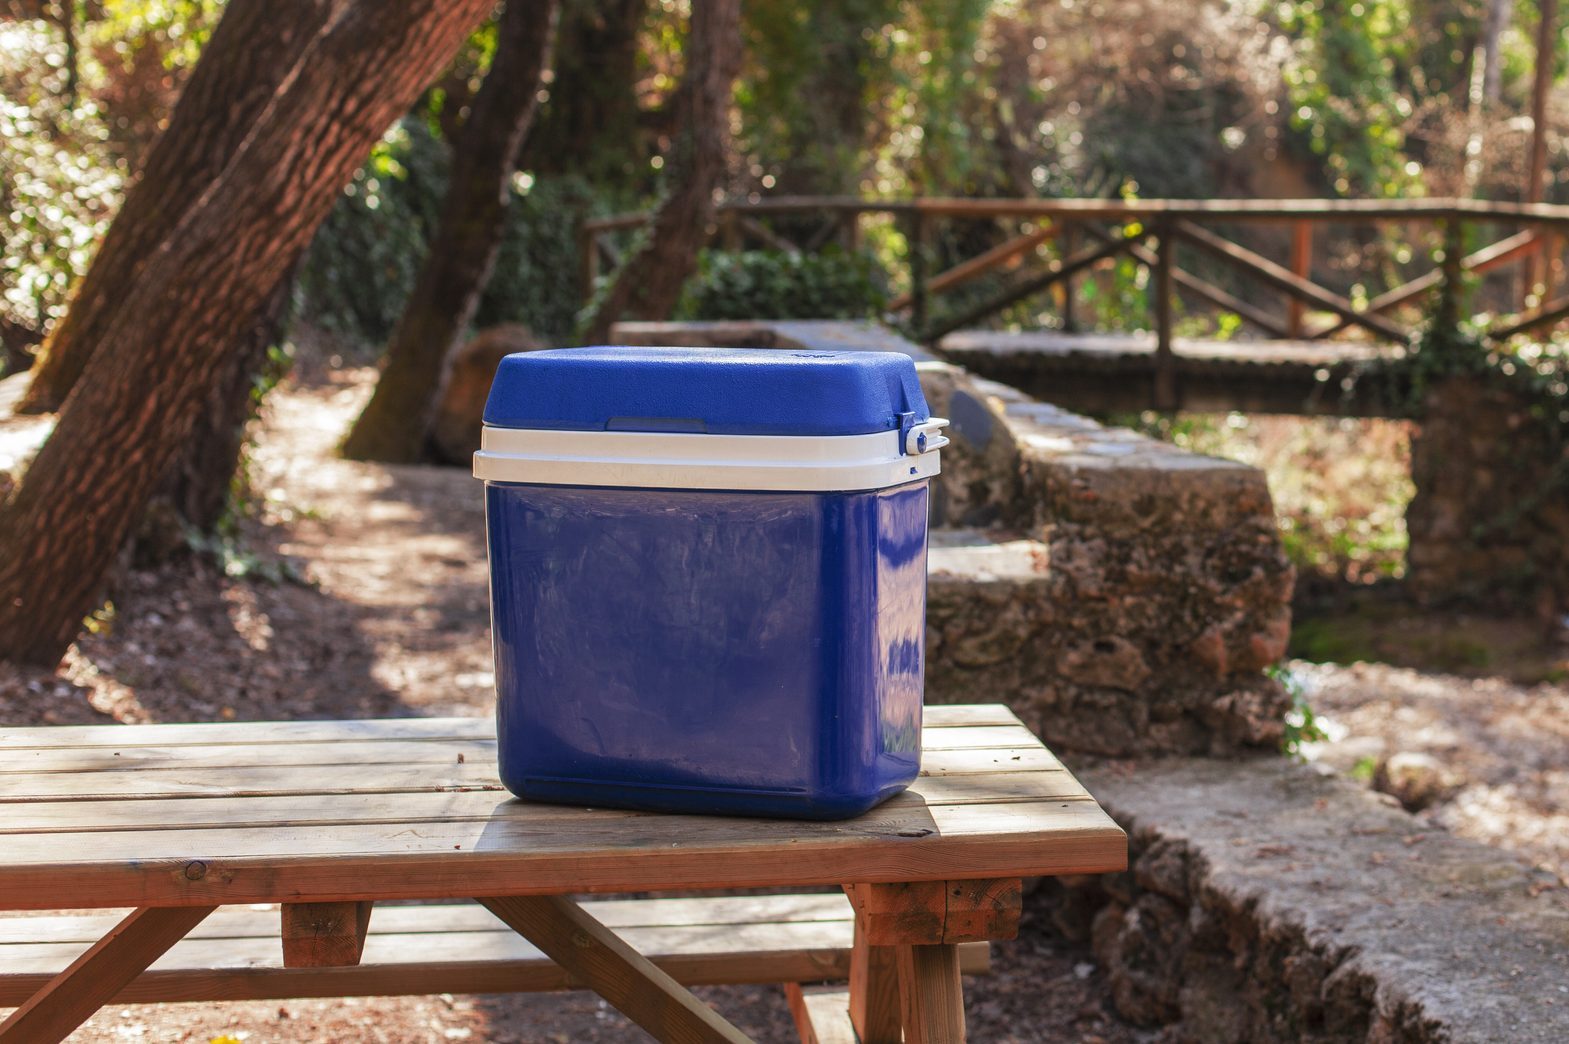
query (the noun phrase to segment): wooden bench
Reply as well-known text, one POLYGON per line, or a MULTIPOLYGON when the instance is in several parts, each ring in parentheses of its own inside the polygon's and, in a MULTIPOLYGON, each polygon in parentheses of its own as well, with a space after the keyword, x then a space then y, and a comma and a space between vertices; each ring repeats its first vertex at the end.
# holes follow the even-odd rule
MULTIPOLYGON (((208 917, 112 999, 115 1004, 459 993, 545 992, 585 987, 485 908, 475 903, 379 906, 371 917, 358 965, 287 967, 280 937, 280 906, 224 907, 208 917)), ((849 980, 855 912, 843 894, 812 894, 586 901, 581 907, 683 985, 843 982, 849 980)), ((123 914, 0 917, 0 1007, 20 1006, 122 919, 123 914)), ((960 946, 960 970, 968 975, 989 972, 989 945, 979 942, 960 946)))
POLYGON ((1059 761, 1004 707, 928 707, 924 722, 922 775, 909 790, 853 821, 813 822, 669 815, 530 804, 511 799, 496 779, 493 723, 459 719, 0 729, 0 916, 0 975, 0 1005, 20 1005, 0 1026, 0 1044, 58 1042, 106 1002, 591 988, 660 1040, 744 1042, 746 1037, 684 987, 696 983, 783 982, 804 1039, 822 1044, 953 1044, 964 1039, 961 972, 984 967, 987 940, 1012 937, 1018 926, 1022 876, 1114 871, 1126 865, 1126 837, 1059 761), (827 887, 841 893, 575 902, 573 894, 827 887), (131 912, 28 916, 22 912, 85 909, 131 912), (849 987, 825 992, 800 985, 834 979, 849 987))

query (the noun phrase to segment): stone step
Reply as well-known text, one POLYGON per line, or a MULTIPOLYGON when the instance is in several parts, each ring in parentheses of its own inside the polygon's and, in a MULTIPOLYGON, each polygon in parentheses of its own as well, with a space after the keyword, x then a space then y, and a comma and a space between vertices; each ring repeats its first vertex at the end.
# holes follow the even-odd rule
POLYGON ((1552 875, 1529 867, 1508 852, 1435 831, 1361 786, 1282 756, 1232 761, 1177 758, 1076 768, 1087 787, 1130 833, 1130 872, 1043 890, 1066 925, 1092 923, 1095 949, 1109 971, 1119 1012, 1143 1024, 1180 1023, 1183 1038, 1204 1042, 1343 1041, 1557 1043, 1569 1041, 1569 898, 1552 875))
POLYGON ((1257 635, 1261 613, 1245 611, 1238 586, 1208 571, 1222 569, 1222 556, 1199 556, 1145 541, 1114 541, 1107 532, 1064 525, 1053 528, 1048 541, 1005 530, 933 529, 929 555, 926 698, 929 703, 970 703, 980 694, 1005 701, 1056 750, 1115 756, 1157 753, 1210 753, 1252 746, 1278 748, 1287 696, 1259 671, 1279 653, 1272 639, 1257 635), (1162 555, 1190 563, 1193 572, 1161 572, 1162 555))

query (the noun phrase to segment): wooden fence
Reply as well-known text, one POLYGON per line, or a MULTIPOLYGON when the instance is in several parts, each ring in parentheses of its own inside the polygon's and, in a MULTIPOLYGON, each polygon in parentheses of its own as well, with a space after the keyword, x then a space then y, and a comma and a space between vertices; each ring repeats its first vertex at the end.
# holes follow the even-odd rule
MULTIPOLYGON (((898 221, 905 237, 908 290, 889 302, 889 311, 904 317, 918 339, 931 342, 952 331, 984 323, 1021 301, 1060 285, 1063 324, 1073 327, 1074 277, 1125 255, 1149 271, 1150 324, 1156 339, 1156 400, 1174 401, 1173 324, 1178 293, 1236 315, 1269 338, 1313 341, 1347 335, 1404 345, 1414 325, 1412 313, 1436 288, 1446 287, 1454 314, 1460 314, 1461 276, 1526 262, 1525 307, 1492 323, 1487 339, 1497 342, 1569 319, 1569 295, 1554 288, 1565 236, 1569 236, 1569 206, 1444 199, 1394 200, 1157 200, 925 198, 881 201, 844 197, 781 197, 727 202, 718 207, 716 238, 729 250, 751 245, 791 252, 814 251, 833 240, 852 250, 860 244, 866 218, 876 215, 898 221), (1314 235, 1325 225, 1351 226, 1400 225, 1412 230, 1411 239, 1443 243, 1444 250, 1413 249, 1413 255, 1433 258, 1432 268, 1359 303, 1313 279, 1314 235), (1016 233, 1002 243, 937 273, 928 271, 937 221, 1012 221, 1016 233), (1178 249, 1194 249, 1238 270, 1270 293, 1243 298, 1180 266, 1178 249), (1290 256, 1283 264, 1216 232, 1216 228, 1280 225, 1290 229, 1290 256), (1002 277, 999 289, 930 319, 932 300, 988 274, 1002 277), (783 219, 797 235, 794 241, 773 227, 783 219), (1464 253, 1463 243, 1485 239, 1486 245, 1464 253), (1311 321, 1310 310, 1332 318, 1311 321)), ((587 294, 603 264, 619 264, 614 235, 638 228, 649 219, 644 212, 584 221, 580 231, 580 279, 587 294)))

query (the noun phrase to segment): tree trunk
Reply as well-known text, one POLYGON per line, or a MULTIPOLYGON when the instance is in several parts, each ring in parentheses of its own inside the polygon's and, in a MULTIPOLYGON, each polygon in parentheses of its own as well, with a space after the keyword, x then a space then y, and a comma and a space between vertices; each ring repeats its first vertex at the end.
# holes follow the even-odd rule
POLYGON ((1492 108, 1500 98, 1502 66, 1500 43, 1503 32, 1507 29, 1512 11, 1512 0, 1488 0, 1481 47, 1484 64, 1482 95, 1483 107, 1492 108))
POLYGON ((624 315, 654 319, 667 318, 677 303, 684 283, 693 270, 714 209, 713 194, 724 176, 727 153, 731 93, 740 62, 739 0, 714 0, 693 5, 691 27, 685 51, 689 64, 682 90, 683 120, 665 165, 669 189, 654 215, 642 243, 619 271, 588 325, 584 341, 599 344, 608 338, 610 327, 624 315))
POLYGON ((388 347, 386 364, 372 397, 344 442, 344 454, 354 459, 409 463, 423 458, 433 410, 445 381, 446 359, 470 323, 489 278, 502 240, 515 160, 536 109, 540 83, 549 63, 557 10, 556 0, 508 0, 500 22, 495 55, 460 134, 439 226, 388 347))
POLYGON ((59 409, 122 306, 127 284, 209 189, 243 145, 284 84, 296 73, 299 59, 327 23, 345 6, 348 0, 231 0, 177 103, 167 130, 155 141, 143 171, 129 193, 64 316, 49 335, 37 359, 29 392, 19 407, 23 412, 47 412, 59 409))
POLYGON ((253 415, 255 382, 266 366, 269 349, 280 342, 293 281, 292 273, 283 278, 248 329, 244 329, 222 360, 219 376, 207 398, 183 449, 165 472, 157 495, 168 500, 179 517, 187 524, 204 533, 214 531, 227 509, 248 423, 253 415))
POLYGON ((493 0, 404 0, 399 4, 356 3, 319 36, 223 174, 118 296, 119 307, 82 379, 65 403, 55 429, 0 516, 0 657, 51 665, 59 661, 94 602, 108 568, 220 375, 224 357, 301 253, 367 151, 451 57, 465 34, 489 9, 493 0))
POLYGON ((554 73, 549 98, 526 145, 520 166, 540 174, 576 174, 602 189, 621 189, 638 185, 648 172, 641 144, 637 90, 640 37, 649 6, 648 0, 564 0, 554 73))

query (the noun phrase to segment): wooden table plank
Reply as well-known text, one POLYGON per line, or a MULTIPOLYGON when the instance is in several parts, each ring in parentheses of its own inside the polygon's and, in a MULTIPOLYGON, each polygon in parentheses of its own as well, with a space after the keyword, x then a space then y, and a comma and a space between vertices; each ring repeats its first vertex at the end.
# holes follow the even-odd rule
POLYGON ((141 856, 129 860, 0 867, 0 893, 9 909, 114 906, 138 902, 177 905, 268 902, 287 895, 312 900, 446 898, 483 890, 497 895, 823 885, 847 881, 869 882, 1098 873, 1126 866, 1126 837, 1113 821, 1087 801, 1078 816, 1047 831, 950 836, 912 828, 910 837, 868 835, 831 844, 703 844, 627 850, 619 859, 608 858, 604 849, 507 846, 488 851, 441 851, 445 837, 432 842, 438 850, 308 853, 282 861, 275 855, 215 859, 198 848, 170 856, 141 856))
MULTIPOLYGON (((433 741, 494 739, 493 717, 433 718, 351 719, 347 720, 183 723, 179 724, 0 727, 0 749, 198 745, 336 743, 361 740, 392 741, 408 740, 433 741)), ((927 729, 1021 724, 1017 716, 1001 704, 972 705, 932 705, 924 708, 923 725, 927 729)))
MULTIPOLYGON (((461 791, 222 797, 169 797, 156 800, 108 799, 95 801, 65 800, 18 802, 8 807, 0 826, 0 835, 31 833, 74 833, 177 828, 228 828, 239 822, 255 828, 314 823, 333 824, 483 820, 519 803, 506 792, 469 790, 461 791)), ((910 790, 928 804, 986 804, 1059 799, 1089 800, 1088 794, 1074 776, 1062 769, 921 777, 910 790)))
POLYGON ((483 737, 489 721, 412 719, 389 722, 248 724, 8 730, 0 782, 0 904, 19 908, 385 899, 598 891, 1032 876, 1120 869, 1126 858, 1125 837, 1054 757, 1003 707, 928 708, 922 776, 911 790, 854 821, 822 823, 665 815, 532 804, 511 800, 495 781, 494 741, 483 737), (51 750, 38 744, 56 732, 71 743, 51 750), (129 734, 139 746, 103 742, 129 734), (77 771, 86 764, 109 766, 103 771, 77 771))
POLYGON ((661 856, 672 849, 729 851, 741 855, 753 849, 800 852, 854 848, 867 843, 898 844, 904 841, 1013 834, 1047 837, 1102 821, 1096 804, 1082 799, 969 804, 930 804, 908 792, 855 819, 829 822, 789 821, 784 833, 778 820, 709 816, 680 816, 617 810, 584 810, 511 801, 498 806, 493 815, 474 821, 444 819, 357 824, 290 824, 276 828, 228 827, 112 830, 85 834, 81 845, 64 843, 73 834, 9 834, 0 878, 18 868, 176 858, 218 860, 252 857, 273 858, 283 867, 303 857, 422 853, 458 860, 468 855, 507 854, 523 857, 572 852, 587 860, 605 862, 661 856))
MULTIPOLYGON (((224 772, 253 767, 315 767, 339 769, 342 783, 352 784, 362 773, 375 773, 379 766, 495 764, 497 743, 494 739, 469 739, 438 742, 361 740, 327 743, 272 744, 150 745, 103 747, 24 748, 9 750, 0 762, 0 791, 12 784, 16 775, 60 773, 127 773, 161 769, 212 769, 224 772)), ((1015 749, 1038 745, 1034 736, 1023 725, 959 726, 932 730, 924 746, 924 752, 984 749, 1015 749)))
MULTIPOLYGON (((350 767, 334 765, 249 764, 198 765, 145 763, 126 771, 55 771, 0 773, 0 803, 46 800, 109 800, 190 796, 237 796, 275 794, 336 794, 475 789, 501 791, 493 749, 459 763, 453 755, 423 766, 398 763, 368 763, 350 767)), ((921 773, 926 776, 959 775, 1062 768, 1061 762, 1037 742, 1027 746, 923 750, 921 773)))

